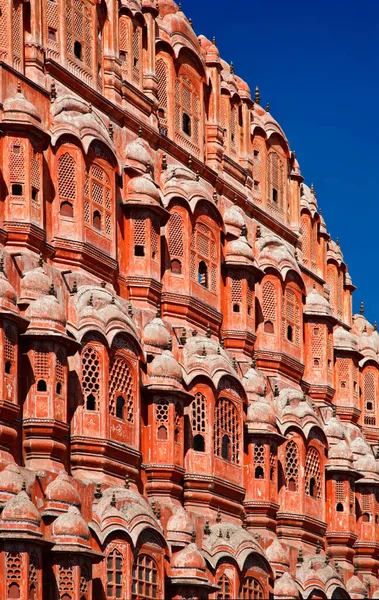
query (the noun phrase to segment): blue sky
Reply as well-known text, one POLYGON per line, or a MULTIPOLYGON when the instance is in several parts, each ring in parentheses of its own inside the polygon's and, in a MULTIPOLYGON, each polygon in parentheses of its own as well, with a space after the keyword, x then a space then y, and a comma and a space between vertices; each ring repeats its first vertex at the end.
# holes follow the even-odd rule
POLYGON ((182 0, 182 7, 187 17, 192 18, 195 32, 216 39, 221 56, 228 62, 233 61, 236 73, 248 82, 252 90, 258 83, 263 105, 269 100, 272 114, 282 126, 299 161, 306 184, 313 182, 328 229, 334 239, 339 238, 344 257, 357 290, 354 294, 354 310, 358 312, 360 300, 364 300, 366 317, 372 322, 379 319, 377 266, 379 239, 378 223, 379 169, 378 135, 379 125, 377 114, 379 99, 379 57, 377 41, 379 32, 379 3, 375 0, 262 0, 258 2, 251 0, 182 0))

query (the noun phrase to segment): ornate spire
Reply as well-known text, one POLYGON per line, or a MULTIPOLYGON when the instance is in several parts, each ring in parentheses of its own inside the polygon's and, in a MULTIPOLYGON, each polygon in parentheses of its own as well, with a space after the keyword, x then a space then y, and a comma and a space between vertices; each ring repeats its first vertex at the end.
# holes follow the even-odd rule
POLYGON ((101 500, 103 493, 102 495, 101 484, 97 482, 94 494, 95 499, 99 500, 100 498, 101 500))
POLYGON ((211 338, 212 332, 210 327, 210 323, 208 322, 207 326, 206 335, 207 338, 211 338))
POLYGON ((162 303, 158 302, 156 312, 156 318, 160 318, 162 317, 161 304, 162 303))
POLYGON ((210 525, 209 524, 209 520, 206 520, 204 526, 203 531, 204 535, 210 535, 211 533, 210 525))
POLYGON ((234 65, 232 61, 230 64, 230 72, 233 76, 234 74, 234 65))
POLYGON ((268 101, 266 104, 266 112, 269 113, 270 111, 270 105, 268 101))
POLYGON ((114 492, 113 492, 110 504, 112 507, 116 507, 116 496, 114 492))
POLYGON ((364 303, 363 300, 360 304, 360 312, 359 310, 360 315, 364 315, 364 303))
POLYGON ((216 518, 216 523, 220 523, 222 519, 221 518, 221 514, 219 509, 218 507, 216 518))
POLYGON ((255 90, 255 94, 254 99, 255 103, 259 105, 260 103, 261 97, 260 99, 260 94, 258 85, 257 85, 255 90))

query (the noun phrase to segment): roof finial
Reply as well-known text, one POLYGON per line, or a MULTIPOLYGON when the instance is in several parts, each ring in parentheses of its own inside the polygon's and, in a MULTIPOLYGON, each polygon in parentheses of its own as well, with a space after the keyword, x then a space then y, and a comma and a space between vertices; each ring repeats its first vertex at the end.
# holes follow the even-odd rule
POLYGON ((216 518, 216 522, 219 523, 220 523, 222 519, 221 520, 221 515, 220 510, 218 507, 216 518))
POLYGON ((268 101, 267 100, 266 107, 266 112, 269 113, 270 111, 270 105, 268 101))
POLYGON ((0 258, 0 272, 3 273, 4 273, 4 255, 2 254, 0 258))
POLYGON ((22 491, 26 491, 27 489, 26 482, 25 478, 22 483, 22 491))
POLYGON ((116 507, 116 496, 114 492, 113 492, 110 504, 112 507, 116 507))
POLYGON ((340 246, 340 244, 338 236, 336 239, 336 244, 339 248, 340 246))
POLYGON ((251 363, 251 368, 256 369, 256 359, 253 355, 251 363))
POLYGON ((108 131, 110 139, 113 141, 114 137, 114 131, 113 124, 110 122, 109 124, 108 131))
POLYGON ((204 535, 210 535, 211 533, 210 525, 209 524, 209 520, 206 520, 204 526, 203 531, 204 535))
POLYGON ((182 332, 180 336, 180 342, 182 346, 186 345, 187 341, 187 333, 186 328, 183 328, 182 332))
POLYGON ((199 182, 200 180, 200 174, 198 169, 196 172, 196 181, 199 182))
POLYGON ((89 299, 87 303, 87 305, 93 307, 93 295, 91 292, 89 299))
POLYGON ((206 336, 207 338, 211 338, 212 333, 209 321, 207 325, 206 336))
POLYGON ((182 11, 182 4, 180 1, 178 5, 178 10, 181 11, 182 11))
POLYGON ((230 67, 230 72, 233 76, 234 74, 234 65, 232 61, 231 60, 230 67))
POLYGON ((213 35, 212 42, 214 46, 217 46, 216 39, 215 35, 214 37, 213 35))
POLYGON ((321 552, 321 544, 320 540, 317 540, 316 551, 316 553, 318 556, 321 552))
POLYGON ((128 472, 125 476, 125 480, 124 485, 125 489, 129 489, 130 487, 130 482, 129 475, 128 472))
POLYGON ((191 169, 192 169, 192 157, 190 154, 188 157, 188 168, 191 169))
POLYGON ((197 531, 193 530, 191 536, 191 541, 192 543, 196 543, 196 532, 197 531))
POLYGON ((56 85, 54 80, 52 80, 51 83, 50 98, 53 103, 57 96, 56 89, 56 85))
POLYGON ((332 415, 334 419, 337 415, 337 410, 336 405, 334 405, 333 404, 332 415))
POLYGON ((218 201, 218 195, 216 189, 213 194, 213 200, 216 205, 217 205, 218 201))
POLYGON ((207 355, 207 354, 205 345, 203 345, 202 350, 202 354, 200 355, 205 356, 207 355))
POLYGON ((246 515, 245 515, 243 520, 242 527, 242 528, 246 530, 248 527, 248 523, 246 515))
POLYGON ((254 100, 256 104, 260 104, 260 94, 258 85, 257 84, 255 91, 255 93, 254 100))
POLYGON ((142 136, 142 128, 143 127, 139 126, 138 131, 138 137, 141 138, 142 136))
POLYGON ((18 94, 22 93, 21 87, 21 83, 19 79, 17 82, 17 93, 20 93, 18 94))
POLYGON ((116 303, 115 298, 116 297, 112 295, 111 302, 112 305, 115 305, 116 303))
POLYGON ((314 184, 312 183, 311 182, 310 191, 313 195, 314 193, 314 184))
POLYGON ((191 27, 193 25, 193 21, 192 18, 189 18, 188 20, 191 27))
POLYGON ((360 304, 360 315, 364 315, 364 303, 363 300, 360 304))
POLYGON ((377 322, 375 319, 373 327, 374 331, 377 331, 377 322))
POLYGON ((302 564, 304 561, 303 554, 303 550, 301 547, 298 552, 298 558, 297 560, 298 564, 302 564))
POLYGON ((167 155, 165 154, 163 154, 162 159, 162 170, 167 170, 167 155))
POLYGON ((156 312, 156 318, 161 318, 162 316, 161 304, 162 303, 158 302, 156 312))
POLYGON ((101 485, 102 484, 98 483, 97 482, 94 494, 95 499, 99 499, 98 500, 102 498, 102 494, 101 485))
POLYGON ((279 390, 278 383, 279 382, 275 381, 274 390, 274 397, 278 397, 279 395, 279 390))
POLYGON ((76 278, 73 283, 72 292, 74 294, 76 294, 78 291, 77 282, 76 278))
POLYGON ((49 289, 49 295, 55 296, 55 292, 54 283, 52 282, 49 289))
POLYGON ((232 361, 232 365, 235 371, 236 370, 237 372, 238 366, 237 360, 235 355, 234 354, 232 361))
POLYGON ((39 256, 38 266, 42 268, 44 265, 44 261, 42 251, 39 256))
POLYGON ((133 308, 131 304, 129 304, 128 307, 128 313, 129 317, 131 317, 132 319, 133 315, 133 308))

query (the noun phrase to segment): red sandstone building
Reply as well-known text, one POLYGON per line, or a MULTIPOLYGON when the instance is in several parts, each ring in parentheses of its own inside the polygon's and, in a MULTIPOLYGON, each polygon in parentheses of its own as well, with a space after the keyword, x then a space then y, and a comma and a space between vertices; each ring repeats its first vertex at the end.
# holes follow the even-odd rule
POLYGON ((351 296, 354 288, 338 243, 330 238, 313 190, 303 183, 297 159, 277 121, 260 106, 258 89, 253 100, 248 87, 220 57, 215 43, 195 34, 188 19, 172 0, 0 0, 0 191, 0 367, 0 600, 213 599, 316 599, 379 598, 379 525, 378 414, 379 335, 362 314, 352 317, 351 296))

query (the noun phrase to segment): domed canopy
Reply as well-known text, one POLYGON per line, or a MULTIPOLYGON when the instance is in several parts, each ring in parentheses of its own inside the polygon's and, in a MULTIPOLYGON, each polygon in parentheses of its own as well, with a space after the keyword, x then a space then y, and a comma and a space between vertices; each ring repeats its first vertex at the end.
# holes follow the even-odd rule
POLYGON ((339 350, 342 350, 355 352, 359 352, 359 342, 357 337, 341 326, 338 326, 334 331, 333 338, 334 336, 334 347, 339 350))
POLYGON ((69 505, 73 505, 79 507, 81 503, 79 495, 72 484, 69 476, 65 472, 59 474, 46 488, 45 493, 46 503, 49 505, 55 504, 57 507, 61 507, 69 505))
POLYGON ((224 221, 227 232, 230 228, 231 232, 236 234, 234 235, 240 235, 240 232, 245 225, 245 220, 243 216, 236 206, 232 205, 232 206, 228 208, 225 212, 224 217, 224 221))
POLYGON ((241 235, 238 239, 235 239, 227 243, 226 248, 226 263, 239 263, 243 264, 248 265, 254 262, 254 254, 253 250, 251 246, 246 239, 245 235, 241 235))
POLYGON ((249 399, 256 399, 265 395, 266 391, 266 378, 263 373, 257 370, 255 364, 254 360, 250 368, 245 374, 242 380, 243 386, 247 393, 249 399))
POLYGON ((0 310, 10 311, 14 313, 18 313, 17 302, 17 296, 15 290, 9 282, 5 275, 3 269, 0 273, 0 310))
POLYGON ((60 515, 53 523, 52 531, 54 536, 59 537, 81 538, 85 540, 89 540, 90 534, 88 526, 79 511, 75 506, 71 506, 66 513, 60 515))
POLYGON ((171 343, 171 336, 169 332, 164 323, 160 317, 156 317, 149 323, 145 327, 143 331, 142 338, 143 342, 147 345, 163 349, 169 348, 171 343))
POLYGON ((331 445, 329 452, 329 459, 332 459, 340 461, 347 461, 351 462, 353 459, 353 453, 348 445, 345 440, 340 440, 338 443, 331 445))
POLYGON ((274 586, 274 597, 296 598, 300 597, 299 596, 299 590, 295 582, 289 572, 285 572, 280 578, 275 581, 274 586))
POLYGON ((346 584, 346 588, 349 593, 352 594, 358 594, 364 597, 366 593, 366 587, 359 578, 355 575, 353 575, 353 576, 349 578, 346 584))
POLYGON ((312 289, 307 295, 306 300, 306 304, 304 310, 305 314, 316 315, 331 316, 332 314, 331 308, 330 304, 327 299, 320 294, 316 289, 312 289))
POLYGON ((9 499, 13 495, 18 494, 22 489, 24 479, 22 475, 18 466, 13 463, 9 463, 3 470, 0 474, 0 500, 9 499))
POLYGON ((182 381, 183 374, 180 366, 170 351, 166 350, 160 355, 156 356, 150 365, 148 371, 151 378, 155 378, 172 379, 179 381, 178 382, 182 381))
POLYGON ((275 539, 266 551, 267 557, 271 563, 275 563, 283 565, 289 566, 290 562, 289 555, 287 551, 281 543, 276 539, 275 539))
POLYGON ((187 511, 184 508, 180 507, 174 511, 167 524, 167 539, 173 544, 177 546, 182 546, 190 542, 192 534, 194 530, 194 525, 187 511))
POLYGON ((26 317, 30 322, 27 332, 29 334, 43 330, 50 333, 58 333, 65 334, 66 330, 66 320, 64 308, 59 303, 53 294, 52 294, 42 296, 30 304, 25 314, 26 317))
POLYGON ((151 175, 144 175, 142 176, 136 177, 130 180, 127 186, 127 203, 151 204, 160 204, 160 197, 159 190, 150 176, 151 175))
POLYGON ((8 501, 5 505, 1 516, 3 521, 14 522, 16 523, 23 522, 39 525, 41 521, 40 513, 36 507, 31 501, 25 491, 22 491, 8 501))
POLYGON ((52 282, 42 267, 38 267, 31 270, 26 273, 21 280, 20 285, 20 302, 29 302, 35 300, 40 296, 49 294, 49 292, 52 282))
POLYGON ((326 436, 331 438, 342 439, 344 434, 344 429, 339 419, 339 418, 333 416, 329 420, 326 425, 324 431, 326 436))
POLYGON ((6 99, 3 104, 3 122, 12 121, 12 122, 16 121, 25 123, 36 124, 41 124, 41 117, 36 107, 29 101, 25 97, 22 93, 20 86, 19 86, 16 94, 12 97, 6 99))
POLYGON ((188 569, 205 570, 206 565, 205 560, 195 543, 191 543, 178 553, 174 555, 171 562, 171 566, 174 570, 176 568, 181 569, 188 569))
POLYGON ((276 416, 269 402, 262 399, 261 401, 253 401, 249 403, 246 422, 249 429, 249 425, 254 425, 254 424, 258 426, 263 425, 276 426, 276 416))

